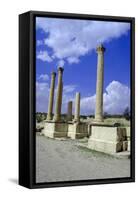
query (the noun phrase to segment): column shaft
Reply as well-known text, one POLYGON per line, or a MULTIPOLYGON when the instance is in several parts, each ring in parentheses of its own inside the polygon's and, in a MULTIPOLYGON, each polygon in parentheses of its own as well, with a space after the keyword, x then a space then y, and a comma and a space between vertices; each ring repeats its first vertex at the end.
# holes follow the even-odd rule
POLYGON ((56 102, 55 109, 54 120, 56 121, 60 121, 61 117, 61 113, 62 99, 62 93, 63 85, 62 80, 63 68, 60 67, 58 70, 58 82, 57 91, 56 102))
POLYGON ((96 92, 96 100, 95 115, 95 121, 103 121, 103 90, 104 68, 104 53, 105 49, 101 44, 97 49, 98 56, 97 67, 97 77, 96 92))
POLYGON ((72 121, 72 101, 70 101, 68 102, 67 113, 67 121, 72 121))
POLYGON ((51 120, 52 118, 53 106, 54 96, 55 82, 56 73, 54 72, 52 72, 51 77, 51 83, 49 97, 48 111, 47 116, 47 120, 51 120))
POLYGON ((80 120, 80 93, 76 93, 75 107, 75 111, 74 122, 79 122, 80 120))

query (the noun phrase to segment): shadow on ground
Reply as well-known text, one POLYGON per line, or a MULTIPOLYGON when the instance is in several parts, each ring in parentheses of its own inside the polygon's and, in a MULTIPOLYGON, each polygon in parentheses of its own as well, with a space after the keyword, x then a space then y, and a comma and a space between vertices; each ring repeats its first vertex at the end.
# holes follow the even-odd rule
POLYGON ((11 183, 18 184, 18 180, 15 178, 10 178, 8 179, 11 183))

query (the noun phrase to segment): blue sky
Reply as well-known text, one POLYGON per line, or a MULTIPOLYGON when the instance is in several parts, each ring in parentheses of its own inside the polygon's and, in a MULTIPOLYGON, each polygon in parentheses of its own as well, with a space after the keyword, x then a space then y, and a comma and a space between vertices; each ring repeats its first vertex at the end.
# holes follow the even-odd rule
MULTIPOLYGON (((70 100, 74 101, 76 91, 81 93, 81 114, 90 114, 94 113, 95 103, 96 81, 97 59, 96 46, 102 42, 106 49, 104 59, 105 57, 104 74, 104 111, 113 114, 122 113, 126 107, 130 104, 130 23, 95 21, 81 20, 59 19, 38 17, 36 19, 36 111, 43 112, 47 112, 48 101, 50 82, 50 74, 53 70, 57 72, 58 65, 64 68, 63 79, 64 84, 63 97, 62 112, 65 113, 67 109, 67 102, 70 100)), ((55 92, 55 99, 56 97, 56 90, 55 92)), ((57 77, 56 78, 56 85, 57 83, 57 77)))

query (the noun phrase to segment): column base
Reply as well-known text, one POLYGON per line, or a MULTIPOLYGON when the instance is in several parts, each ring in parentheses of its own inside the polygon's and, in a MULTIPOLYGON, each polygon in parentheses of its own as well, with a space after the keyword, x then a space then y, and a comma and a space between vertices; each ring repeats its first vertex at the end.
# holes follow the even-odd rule
POLYGON ((52 120, 52 116, 47 116, 46 121, 51 121, 52 120))
POLYGON ((73 123, 68 123, 68 137, 70 137, 72 139, 80 139, 88 136, 88 125, 85 123, 75 123, 71 122, 73 123))
POLYGON ((126 129, 124 128, 109 126, 92 126, 91 129, 91 135, 88 141, 88 148, 89 148, 93 150, 101 152, 110 154, 119 152, 128 150, 127 149, 127 147, 128 143, 126 139, 126 129))
POLYGON ((96 118, 95 117, 94 122, 99 123, 103 122, 105 120, 102 118, 96 118))
POLYGON ((53 120, 55 122, 61 122, 62 121, 60 116, 58 115, 54 115, 53 120))
POLYGON ((46 121, 45 121, 44 125, 44 129, 42 130, 42 134, 50 138, 54 138, 67 137, 68 126, 67 123, 62 122, 46 121))

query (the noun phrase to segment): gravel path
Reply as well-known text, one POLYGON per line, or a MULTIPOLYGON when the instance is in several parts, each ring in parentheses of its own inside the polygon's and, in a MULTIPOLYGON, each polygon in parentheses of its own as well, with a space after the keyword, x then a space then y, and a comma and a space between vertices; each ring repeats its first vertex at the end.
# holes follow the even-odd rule
POLYGON ((92 151, 78 146, 78 141, 68 139, 63 141, 52 139, 47 138, 43 136, 38 136, 37 134, 36 139, 36 182, 49 182, 62 181, 79 180, 94 179, 109 178, 126 177, 130 177, 130 159, 120 159, 109 156, 108 155, 92 151))

